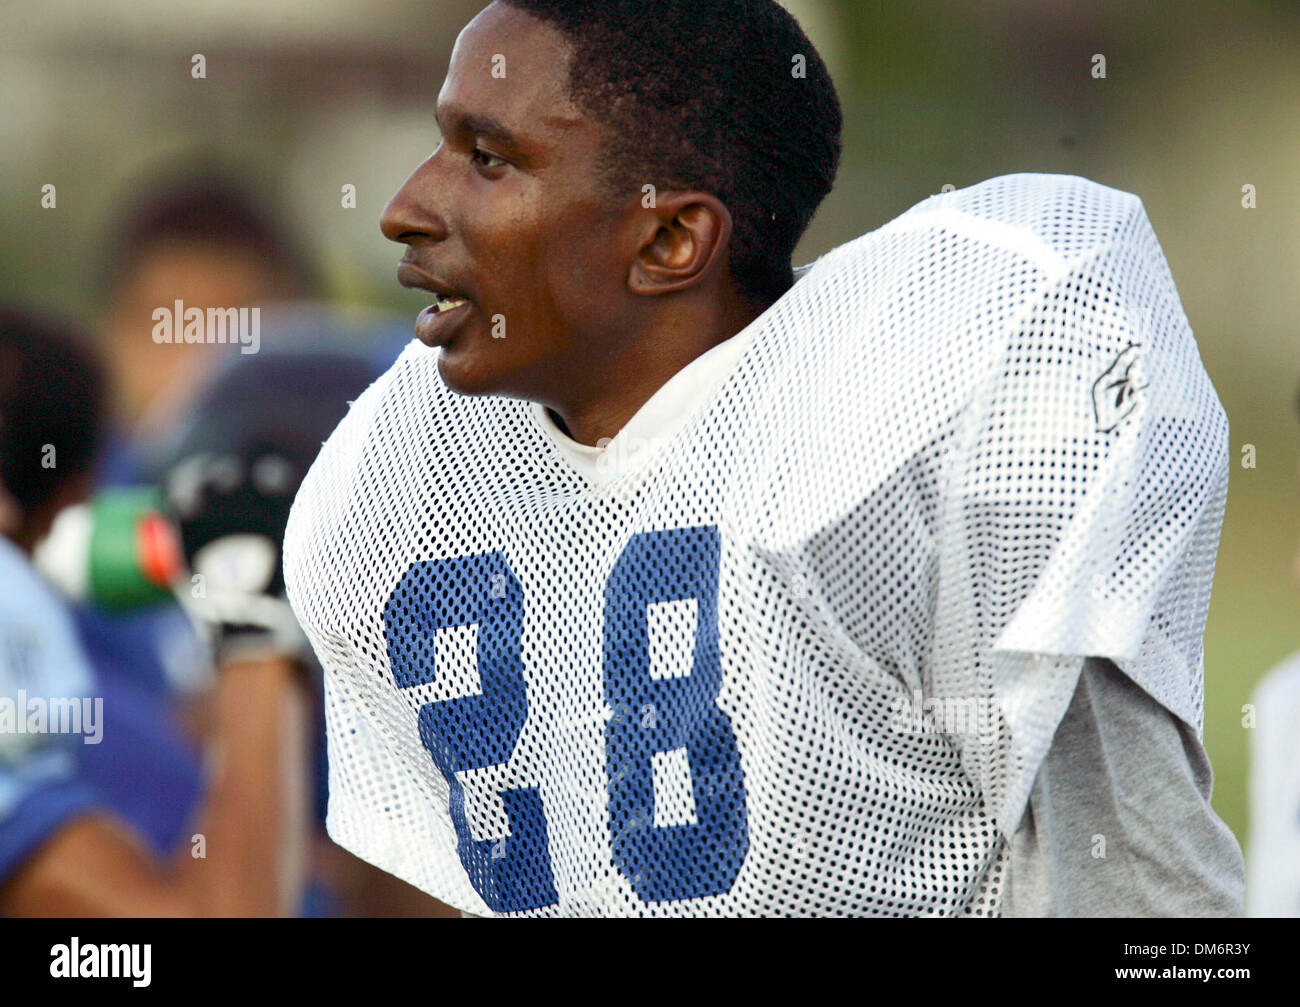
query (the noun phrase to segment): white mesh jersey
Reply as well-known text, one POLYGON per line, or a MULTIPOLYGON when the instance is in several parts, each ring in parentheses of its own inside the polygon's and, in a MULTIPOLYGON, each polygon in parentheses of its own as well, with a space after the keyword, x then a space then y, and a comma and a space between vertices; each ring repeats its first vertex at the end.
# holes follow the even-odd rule
POLYGON ((457 908, 483 915, 997 915, 1007 844, 1087 655, 1106 657, 1199 732, 1202 714, 1202 638, 1227 487, 1227 420, 1205 372, 1158 242, 1137 197, 1072 176, 1020 174, 930 198, 888 224, 822 257, 754 324, 675 376, 609 445, 579 465, 539 406, 513 399, 458 397, 439 380, 436 352, 416 343, 359 399, 323 449, 295 503, 284 552, 291 600, 326 669, 331 835, 345 847, 457 908))

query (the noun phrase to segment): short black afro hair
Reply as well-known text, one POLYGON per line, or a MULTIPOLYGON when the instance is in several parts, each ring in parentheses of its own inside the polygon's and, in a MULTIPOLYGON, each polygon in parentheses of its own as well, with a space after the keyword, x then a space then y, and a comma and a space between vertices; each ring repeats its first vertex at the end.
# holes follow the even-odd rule
POLYGON ((794 18, 773 0, 500 0, 545 22, 565 36, 574 50, 569 82, 570 96, 579 109, 607 128, 602 172, 615 193, 638 194, 647 182, 659 189, 696 189, 714 194, 729 208, 733 218, 731 270, 741 294, 757 307, 772 303, 792 286, 792 256, 799 240, 834 181, 841 152, 842 117, 838 97, 826 66, 794 18))

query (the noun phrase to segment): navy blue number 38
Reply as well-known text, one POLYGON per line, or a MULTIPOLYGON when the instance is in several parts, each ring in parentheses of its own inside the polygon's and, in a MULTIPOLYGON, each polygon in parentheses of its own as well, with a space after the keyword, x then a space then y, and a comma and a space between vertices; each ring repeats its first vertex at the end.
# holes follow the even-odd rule
MULTIPOLYGON (((605 730, 608 826, 614 864, 644 902, 664 902, 724 894, 732 887, 749 847, 744 776, 731 723, 716 703, 721 684, 717 607, 719 541, 716 527, 704 526, 642 533, 630 538, 605 586, 603 668, 605 701, 614 713, 605 730), (690 599, 698 603, 691 674, 653 678, 648 641, 648 605, 690 599), (696 811, 694 824, 654 826, 653 754, 686 748, 696 811)), ((475 890, 493 911, 514 913, 557 903, 544 807, 537 786, 515 787, 500 794, 509 824, 508 840, 473 840, 466 815, 464 788, 455 774, 509 762, 529 714, 521 652, 525 599, 503 553, 492 552, 461 558, 421 561, 409 568, 393 590, 383 614, 387 652, 397 687, 410 688, 435 681, 433 632, 443 628, 478 625, 477 658, 481 694, 423 704, 417 717, 420 739, 447 782, 459 858, 475 890)))

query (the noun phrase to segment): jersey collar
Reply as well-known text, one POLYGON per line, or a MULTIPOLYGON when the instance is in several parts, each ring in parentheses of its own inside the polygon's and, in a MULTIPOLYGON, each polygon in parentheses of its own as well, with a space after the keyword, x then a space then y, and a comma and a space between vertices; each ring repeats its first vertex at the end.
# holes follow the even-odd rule
MULTIPOLYGON (((536 402, 529 403, 531 414, 538 426, 560 454, 589 484, 602 485, 642 468, 690 423, 734 369, 740 358, 755 339, 768 313, 763 313, 741 332, 706 351, 681 369, 654 393, 615 436, 592 446, 578 443, 560 429, 545 406, 536 402)), ((812 264, 795 269, 796 284, 812 268, 812 264)))
POLYGON ((575 441, 560 429, 545 406, 538 402, 529 403, 536 422, 561 455, 590 483, 600 485, 637 470, 661 451, 685 426, 731 371, 754 337, 755 326, 751 325, 741 332, 706 351, 681 369, 655 392, 613 438, 604 438, 595 447, 575 441))

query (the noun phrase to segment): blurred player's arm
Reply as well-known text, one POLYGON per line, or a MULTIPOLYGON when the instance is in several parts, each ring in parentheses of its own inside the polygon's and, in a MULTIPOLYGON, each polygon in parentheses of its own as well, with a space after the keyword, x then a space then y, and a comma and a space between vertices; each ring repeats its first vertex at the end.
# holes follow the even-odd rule
POLYGON ((317 838, 315 855, 335 887, 340 905, 340 915, 361 918, 462 918, 462 912, 437 900, 404 881, 362 860, 322 835, 317 838))
POLYGON ((291 913, 301 892, 308 841, 307 751, 308 695, 300 668, 287 659, 269 658, 228 664, 222 671, 215 692, 216 766, 195 833, 198 838, 170 863, 156 861, 129 829, 110 816, 94 813, 73 820, 50 838, 0 889, 0 915, 45 916, 271 916, 291 913))

